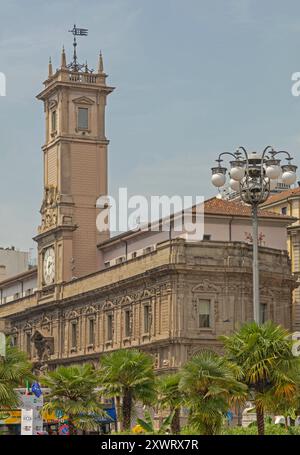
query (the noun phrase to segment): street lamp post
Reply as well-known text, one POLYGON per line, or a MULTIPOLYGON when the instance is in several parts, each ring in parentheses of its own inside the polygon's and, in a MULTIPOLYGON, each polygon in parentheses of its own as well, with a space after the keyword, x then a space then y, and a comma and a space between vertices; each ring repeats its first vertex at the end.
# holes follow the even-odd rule
POLYGON ((244 147, 239 147, 235 153, 227 152, 221 153, 216 161, 218 166, 212 168, 212 181, 213 185, 219 188, 225 184, 226 178, 227 168, 221 165, 223 161, 222 157, 226 155, 231 156, 229 175, 230 179, 229 185, 240 197, 243 202, 251 206, 252 210, 253 246, 253 320, 259 324, 261 323, 259 284, 258 240, 258 209, 259 205, 266 201, 272 189, 276 187, 277 180, 281 178, 282 182, 288 185, 295 183, 297 166, 291 164, 292 158, 287 151, 275 151, 271 146, 267 146, 261 155, 256 153, 248 153, 244 147), (278 155, 285 155, 287 163, 282 165, 278 155))

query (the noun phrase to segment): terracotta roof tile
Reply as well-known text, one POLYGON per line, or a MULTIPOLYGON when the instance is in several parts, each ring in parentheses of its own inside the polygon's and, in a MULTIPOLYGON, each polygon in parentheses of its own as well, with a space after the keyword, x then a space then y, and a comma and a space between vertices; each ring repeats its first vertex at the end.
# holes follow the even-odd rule
MULTIPOLYGON (((231 201, 218 198, 214 197, 204 201, 204 215, 217 215, 230 216, 251 217, 251 207, 239 201, 231 201)), ((278 213, 275 213, 271 211, 258 209, 258 214, 260 218, 269 218, 281 220, 285 220, 289 224, 296 220, 296 218, 278 213)), ((110 238, 106 240, 100 244, 98 244, 98 248, 105 247, 115 242, 130 236, 134 236, 138 235, 143 231, 139 230, 125 232, 110 238)))
MULTIPOLYGON (((205 201, 204 206, 204 214, 229 215, 251 217, 251 207, 242 202, 238 201, 232 201, 221 199, 215 197, 205 201)), ((258 212, 259 217, 264 218, 272 218, 291 219, 292 217, 272 212, 267 210, 263 210, 259 209, 258 212)))
POLYGON ((284 200, 289 197, 298 196, 300 196, 300 187, 296 187, 298 188, 289 189, 273 195, 269 197, 265 203, 262 205, 267 205, 284 200))

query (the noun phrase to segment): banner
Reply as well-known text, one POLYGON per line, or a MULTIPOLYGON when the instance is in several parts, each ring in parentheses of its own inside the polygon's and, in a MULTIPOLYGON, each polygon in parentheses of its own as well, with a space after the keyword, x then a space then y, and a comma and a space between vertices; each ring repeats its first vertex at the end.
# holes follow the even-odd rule
POLYGON ((32 432, 33 430, 32 434, 35 435, 39 432, 43 431, 43 420, 42 415, 43 399, 43 395, 42 395, 38 397, 34 395, 22 395, 21 398, 22 404, 22 408, 28 410, 32 410, 33 414, 33 421, 32 425, 33 427, 32 432))
POLYGON ((21 435, 33 435, 33 409, 22 409, 21 412, 21 435))

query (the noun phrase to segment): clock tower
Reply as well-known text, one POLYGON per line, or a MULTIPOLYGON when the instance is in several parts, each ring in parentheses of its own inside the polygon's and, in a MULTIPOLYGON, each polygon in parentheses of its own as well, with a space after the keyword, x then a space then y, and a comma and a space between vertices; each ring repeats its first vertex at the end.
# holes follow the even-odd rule
POLYGON ((104 71, 102 55, 100 53, 97 71, 90 70, 87 64, 82 65, 78 63, 76 52, 76 41, 74 37, 74 50, 73 61, 67 65, 65 50, 62 50, 60 67, 53 73, 51 60, 49 64, 48 77, 44 84, 44 90, 36 97, 44 103, 46 139, 42 148, 44 167, 44 193, 41 208, 41 222, 35 239, 38 245, 38 285, 43 294, 48 295, 54 292, 56 284, 69 281, 97 271, 101 264, 96 245, 110 236, 108 232, 100 234, 97 230, 96 221, 99 210, 96 206, 96 202, 99 197, 107 194, 107 153, 108 141, 105 135, 105 109, 107 96, 113 91, 113 87, 107 86, 106 81, 107 76, 104 71))

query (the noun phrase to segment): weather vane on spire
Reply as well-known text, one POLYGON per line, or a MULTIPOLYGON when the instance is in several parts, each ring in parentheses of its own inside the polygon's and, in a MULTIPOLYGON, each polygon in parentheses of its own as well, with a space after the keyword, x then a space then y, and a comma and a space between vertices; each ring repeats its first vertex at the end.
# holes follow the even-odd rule
POLYGON ((76 50, 77 44, 76 36, 87 36, 88 34, 88 29, 80 28, 76 27, 76 24, 74 24, 73 29, 68 31, 73 34, 74 39, 73 40, 73 45, 74 49, 73 56, 73 60, 67 67, 77 72, 81 71, 84 69, 85 72, 93 72, 93 70, 89 70, 87 66, 87 64, 79 64, 77 60, 77 54, 76 50))

